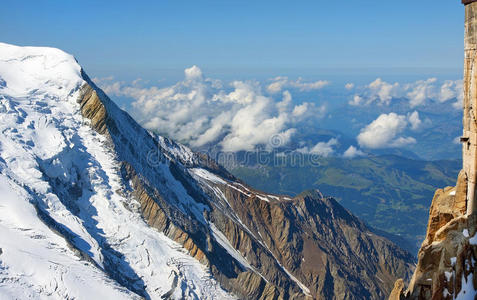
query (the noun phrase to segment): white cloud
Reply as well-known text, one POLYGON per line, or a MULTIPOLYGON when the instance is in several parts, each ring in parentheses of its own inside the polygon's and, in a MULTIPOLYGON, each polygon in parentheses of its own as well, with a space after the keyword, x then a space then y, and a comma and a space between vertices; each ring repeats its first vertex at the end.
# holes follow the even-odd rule
POLYGON ((308 109, 309 103, 303 103, 303 104, 295 106, 292 113, 293 115, 293 116, 297 117, 301 116, 306 113, 308 109))
POLYGON ((351 146, 343 153, 343 157, 346 158, 353 158, 358 156, 362 156, 367 155, 362 151, 353 146, 351 146))
POLYGON ((444 102, 455 97, 456 97, 454 88, 455 84, 455 82, 447 80, 441 87, 440 90, 440 101, 444 102))
POLYGON ((405 91, 409 91, 405 94, 409 100, 410 107, 415 107, 424 104, 427 99, 436 99, 440 97, 436 92, 436 88, 434 84, 437 82, 437 78, 429 78, 431 79, 417 81, 414 83, 405 85, 403 89, 405 91))
POLYGON ((185 79, 188 80, 198 80, 202 78, 202 73, 201 69, 194 65, 192 67, 185 69, 184 74, 185 72, 185 79))
POLYGON ((132 81, 132 85, 137 85, 142 82, 143 82, 143 79, 142 78, 138 78, 132 81))
POLYGON ((133 84, 126 84, 122 82, 103 82, 98 83, 109 96, 123 96, 132 98, 133 116, 145 127, 195 147, 199 147, 211 143, 217 143, 226 151, 252 150, 258 145, 268 145, 271 136, 278 136, 285 146, 296 131, 295 127, 310 117, 319 118, 324 114, 325 107, 306 102, 298 105, 292 105, 292 94, 288 91, 283 91, 282 99, 278 101, 262 93, 262 86, 256 81, 234 81, 226 85, 222 81, 206 78, 196 65, 184 71, 185 80, 164 88, 139 86, 137 81, 133 84))
POLYGON ((448 80, 444 82, 444 83, 440 88, 439 98, 438 99, 440 102, 444 102, 454 98, 457 98, 457 102, 454 103, 455 106, 459 106, 457 108, 461 109, 461 106, 463 98, 463 81, 461 80, 451 81, 453 80, 448 80))
POLYGON ((354 95, 353 100, 349 101, 349 104, 353 106, 357 106, 361 104, 363 102, 363 98, 362 97, 358 95, 354 95))
POLYGON ((441 102, 448 101, 452 99, 458 99, 452 106, 460 108, 462 101, 462 80, 447 80, 440 86, 436 78, 430 78, 426 80, 419 80, 412 83, 402 84, 396 82, 392 84, 384 81, 379 78, 362 88, 360 93, 354 95, 353 100, 349 101, 349 105, 368 105, 375 102, 384 105, 389 105, 392 99, 397 98, 404 98, 408 99, 410 108, 412 108, 426 104, 430 100, 441 102))
POLYGON ((298 152, 310 154, 315 154, 320 156, 327 157, 334 153, 333 145, 334 146, 338 144, 338 140, 336 138, 332 138, 327 142, 320 142, 311 148, 305 147, 296 150, 298 151, 298 152))
POLYGON ((321 80, 313 82, 308 83, 302 82, 302 80, 300 77, 297 81, 291 82, 290 83, 292 87, 296 87, 297 88, 301 91, 306 91, 317 90, 321 89, 326 86, 330 84, 330 82, 328 81, 321 80))
POLYGON ((416 130, 421 126, 422 122, 417 111, 411 112, 413 113, 408 114, 408 120, 411 126, 411 129, 416 130))
POLYGON ((368 102, 372 102, 376 100, 383 104, 389 104, 392 98, 398 95, 399 84, 397 83, 391 84, 384 81, 380 78, 377 78, 375 81, 371 82, 368 86, 370 93, 368 102))
POLYGON ((268 85, 266 89, 267 89, 268 92, 274 94, 274 93, 278 93, 283 90, 284 86, 287 84, 288 80, 288 78, 286 77, 277 77, 273 79, 273 82, 268 85))
POLYGON ((401 147, 416 142, 414 138, 410 137, 405 137, 399 136, 406 128, 408 124, 407 116, 399 115, 395 113, 390 113, 388 114, 381 114, 378 118, 362 129, 357 138, 359 145, 362 147, 374 149, 382 148, 401 147))
POLYGON ((393 141, 392 140, 391 147, 399 148, 407 145, 416 143, 416 142, 415 138, 411 137, 398 137, 398 138, 393 141))
POLYGON ((303 78, 299 78, 296 80, 291 80, 287 77, 280 76, 273 79, 271 83, 266 88, 269 93, 273 94, 281 92, 284 88, 293 88, 297 89, 301 91, 307 91, 318 90, 330 84, 330 81, 321 80, 313 82, 303 82, 303 78))
MULTIPOLYGON (((463 90, 463 82, 462 80, 459 80, 449 83, 451 87, 451 92, 453 91, 454 94, 450 96, 457 98, 457 101, 453 103, 453 107, 457 109, 462 109, 463 105, 463 99, 464 95, 463 90)), ((446 93, 446 95, 451 95, 448 93, 446 93)))
POLYGON ((349 83, 345 84, 345 89, 348 90, 352 90, 355 86, 355 84, 353 83, 349 83))

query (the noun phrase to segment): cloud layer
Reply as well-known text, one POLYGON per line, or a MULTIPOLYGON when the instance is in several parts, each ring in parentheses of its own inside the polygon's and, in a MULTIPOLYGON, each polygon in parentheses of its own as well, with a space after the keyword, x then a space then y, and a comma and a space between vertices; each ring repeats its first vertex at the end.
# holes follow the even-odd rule
MULTIPOLYGON (((173 85, 159 88, 155 86, 145 87, 140 79, 130 83, 116 82, 112 78, 96 79, 97 84, 112 96, 126 97, 132 99, 130 112, 143 126, 196 148, 219 145, 223 151, 251 151, 262 145, 269 150, 274 147, 286 146, 298 130, 306 130, 305 134, 312 134, 313 126, 326 114, 326 106, 308 102, 294 102, 292 92, 319 90, 331 83, 323 80, 306 82, 302 79, 292 80, 287 77, 275 77, 264 84, 257 81, 237 81, 226 82, 206 77, 198 66, 193 66, 184 70, 184 79, 173 85)), ((452 104, 460 108, 462 99, 462 82, 448 80, 439 85, 435 78, 408 83, 388 83, 379 78, 364 87, 358 87, 351 83, 345 84, 344 89, 355 93, 349 104, 364 106, 373 104, 390 105, 394 99, 405 99, 410 106, 400 110, 402 114, 390 113, 383 113, 362 129, 356 138, 358 145, 352 145, 343 153, 336 153, 339 146, 337 139, 333 138, 327 141, 300 141, 296 151, 323 156, 340 155, 347 158, 365 155, 361 150, 401 147, 416 143, 416 139, 412 136, 431 124, 430 118, 421 119, 416 107, 437 102, 456 101, 452 104)))
MULTIPOLYGON (((372 103, 377 103, 381 105, 389 105, 392 99, 401 98, 408 99, 410 108, 414 108, 425 104, 431 100, 441 102, 445 102, 454 99, 458 99, 453 104, 454 107, 460 109, 462 104, 462 99, 463 95, 462 88, 462 80, 448 80, 441 84, 438 83, 436 78, 430 78, 426 80, 419 80, 415 82, 403 84, 399 83, 389 83, 384 81, 380 78, 377 79, 364 87, 357 93, 353 97, 348 103, 353 106, 362 105, 368 105, 372 103)), ((348 85, 347 88, 351 89, 352 85, 348 85)))
POLYGON ((292 94, 283 88, 292 87, 301 90, 309 90, 321 88, 329 83, 319 82, 306 83, 301 80, 292 81, 282 77, 274 87, 266 89, 275 94, 274 98, 263 93, 260 83, 253 81, 234 81, 226 85, 222 81, 206 78, 196 65, 184 71, 185 79, 171 86, 162 88, 154 87, 142 87, 138 81, 128 84, 106 80, 96 80, 108 95, 132 98, 133 115, 145 127, 195 147, 203 146, 209 143, 218 143, 224 151, 254 150, 257 145, 268 145, 271 138, 278 138, 282 146, 286 145, 290 140, 300 122, 312 117, 317 120, 325 113, 325 106, 317 106, 313 103, 307 102, 296 105, 292 103, 292 94))
POLYGON ((287 77, 280 76, 275 78, 270 81, 272 81, 266 88, 269 93, 273 94, 278 93, 287 88, 294 88, 300 91, 307 91, 318 90, 330 84, 330 81, 321 80, 313 82, 303 82, 303 78, 299 78, 296 80, 291 80, 287 77))

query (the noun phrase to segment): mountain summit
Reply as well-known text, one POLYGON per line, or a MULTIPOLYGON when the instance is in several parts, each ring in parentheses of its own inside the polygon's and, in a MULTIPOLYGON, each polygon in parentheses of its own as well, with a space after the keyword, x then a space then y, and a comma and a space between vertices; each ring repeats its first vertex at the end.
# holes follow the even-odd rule
POLYGON ((144 129, 109 99, 88 77, 72 56, 57 49, 0 45, 0 237, 0 294, 12 298, 29 298, 186 299, 381 299, 390 292, 393 280, 410 275, 413 258, 390 241, 374 233, 363 223, 331 198, 324 197, 317 191, 306 192, 294 198, 268 194, 250 188, 207 157, 144 129))

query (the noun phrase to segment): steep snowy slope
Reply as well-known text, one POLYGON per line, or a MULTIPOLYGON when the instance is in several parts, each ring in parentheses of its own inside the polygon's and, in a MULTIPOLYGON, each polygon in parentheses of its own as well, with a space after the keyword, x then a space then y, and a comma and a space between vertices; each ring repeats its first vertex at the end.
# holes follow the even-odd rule
POLYGON ((23 292, 41 298, 45 296, 89 298, 87 293, 93 293, 97 299, 103 294, 108 299, 129 298, 135 294, 158 299, 176 286, 181 288, 171 290, 175 299, 189 296, 193 298, 228 298, 203 265, 188 255, 182 247, 145 223, 138 211, 128 208, 140 205, 121 195, 122 184, 114 153, 106 147, 106 138, 92 130, 82 117, 77 102, 81 86, 85 83, 81 76, 81 69, 72 56, 56 49, 44 48, 22 48, 0 43, 0 172, 0 249, 0 293, 21 298, 23 292))
POLYGON ((323 197, 319 192, 309 192, 294 198, 266 194, 249 188, 206 157, 174 142, 145 130, 95 86, 72 57, 57 49, 12 46, 0 43, 0 191, 7 196, 0 199, 0 295, 23 297, 25 293, 41 298, 49 296, 88 298, 88 293, 102 294, 109 298, 127 298, 224 299, 237 297, 250 299, 305 298, 349 299, 379 299, 388 294, 394 279, 409 276, 413 257, 387 240, 375 234, 332 199, 323 197))

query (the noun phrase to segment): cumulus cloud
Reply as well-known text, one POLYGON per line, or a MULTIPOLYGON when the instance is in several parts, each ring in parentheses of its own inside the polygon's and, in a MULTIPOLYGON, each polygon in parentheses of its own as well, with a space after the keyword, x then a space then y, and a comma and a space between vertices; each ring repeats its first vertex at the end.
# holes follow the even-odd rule
POLYGON ((272 81, 266 88, 269 93, 273 94, 281 92, 284 88, 293 88, 297 89, 301 91, 307 91, 318 90, 330 84, 330 81, 321 80, 313 82, 304 82, 302 78, 298 78, 297 80, 291 80, 287 77, 280 76, 275 78, 270 81, 272 81))
POLYGON ((301 116, 307 112, 308 110, 309 103, 303 103, 303 104, 295 106, 292 113, 294 117, 295 116, 297 117, 301 116))
POLYGON ((334 146, 338 144, 338 140, 336 138, 332 138, 327 142, 320 142, 318 143, 314 146, 310 148, 308 147, 304 147, 296 150, 299 152, 309 154, 313 154, 325 157, 327 157, 334 153, 333 145, 334 146))
POLYGON ((348 102, 350 103, 349 104, 353 106, 357 106, 363 103, 363 99, 362 97, 358 95, 354 95, 352 100, 348 102))
POLYGON ((343 157, 346 158, 352 158, 360 156, 362 156, 367 155, 364 152, 360 150, 353 146, 351 146, 343 153, 343 157))
POLYGON ((457 101, 453 103, 453 107, 456 109, 462 109, 463 105, 463 95, 464 97, 463 88, 463 83, 462 79, 457 81, 447 81, 447 85, 445 82, 445 88, 444 85, 442 90, 441 88, 441 93, 446 96, 442 98, 441 97, 441 102, 443 101, 447 101, 448 99, 457 98, 457 101))
POLYGON ((349 83, 345 84, 345 89, 348 90, 352 90, 355 86, 355 84, 353 83, 349 83))
POLYGON ((200 68, 194 66, 184 71, 184 80, 173 85, 161 88, 157 87, 142 87, 139 81, 129 85, 123 82, 103 81, 98 82, 105 92, 113 96, 122 96, 132 98, 132 115, 145 127, 195 147, 203 146, 209 143, 219 144, 224 151, 254 150, 257 145, 268 145, 271 137, 278 136, 283 146, 287 144, 296 131, 295 127, 310 117, 317 118, 323 115, 325 107, 306 102, 297 105, 293 104, 291 92, 285 90, 277 99, 263 94, 261 84, 255 81, 234 81, 227 83, 205 77, 200 68))
POLYGON ((184 74, 185 72, 185 79, 188 80, 200 80, 202 77, 202 72, 200 68, 194 65, 195 66, 185 69, 184 74))
POLYGON ((410 107, 415 107, 424 104, 426 100, 434 98, 439 99, 440 97, 436 92, 436 88, 434 84, 437 82, 437 78, 432 78, 425 80, 419 80, 412 84, 408 84, 404 86, 404 91, 409 91, 405 94, 409 100, 410 107))
POLYGON ((431 78, 424 80, 419 80, 412 83, 401 84, 396 82, 394 83, 389 83, 379 78, 362 88, 360 93, 355 94, 353 98, 349 103, 351 105, 368 105, 372 103, 377 103, 383 105, 389 105, 392 99, 399 98, 403 98, 408 99, 410 108, 412 108, 426 104, 430 100, 441 102, 445 102, 452 99, 457 99, 453 106, 460 108, 462 101, 462 80, 448 80, 441 84, 439 84, 436 78, 431 78))
POLYGON ((421 126, 422 122, 417 111, 411 112, 413 113, 408 114, 408 120, 411 126, 411 129, 416 130, 421 126))
POLYGON ((270 93, 279 93, 284 88, 288 81, 288 78, 286 77, 278 77, 274 78, 272 83, 270 83, 267 87, 267 91, 270 93))
POLYGON ((390 113, 388 114, 381 114, 378 118, 362 129, 357 138, 358 143, 361 147, 373 149, 385 148, 400 147, 417 142, 411 137, 404 137, 400 135, 406 128, 409 124, 408 117, 394 113, 390 113))
POLYGON ((461 80, 451 81, 453 80, 446 80, 440 89, 439 100, 440 102, 444 102, 451 99, 456 98, 460 101, 462 101, 463 95, 463 81, 461 80))
POLYGON ((399 84, 397 83, 391 84, 384 81, 380 78, 377 78, 375 81, 371 82, 368 86, 369 91, 368 102, 377 100, 381 103, 385 104, 389 104, 392 98, 398 96, 399 84))

